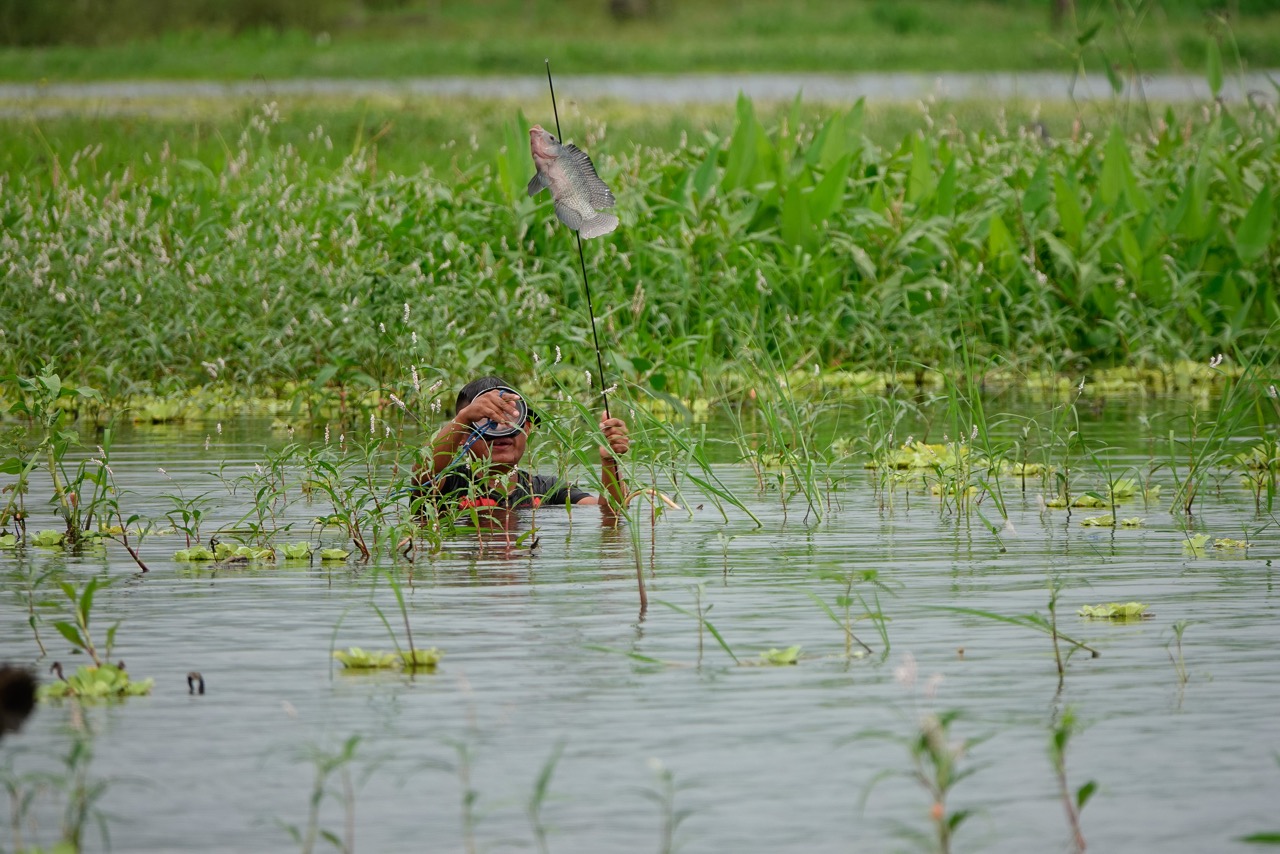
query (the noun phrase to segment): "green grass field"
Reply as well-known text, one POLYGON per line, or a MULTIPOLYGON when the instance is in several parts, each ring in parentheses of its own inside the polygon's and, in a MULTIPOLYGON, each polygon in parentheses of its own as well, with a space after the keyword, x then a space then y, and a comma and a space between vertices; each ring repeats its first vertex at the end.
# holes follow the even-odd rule
POLYGON ((799 0, 795 2, 700 0, 660 3, 657 16, 622 23, 610 17, 603 0, 483 0, 471 3, 445 3, 425 0, 382 11, 335 16, 320 34, 299 29, 245 31, 187 30, 149 36, 144 21, 104 19, 83 36, 94 44, 0 49, 0 79, 50 81, 141 78, 236 79, 331 76, 372 77, 454 74, 524 74, 551 56, 559 73, 689 73, 718 71, 1073 70, 1081 60, 1094 72, 1112 63, 1144 70, 1201 70, 1209 37, 1222 37, 1228 62, 1255 69, 1280 66, 1280 11, 1227 18, 1226 25, 1185 3, 1083 2, 1059 31, 1051 30, 1047 2, 958 2, 954 0, 799 0), (1076 39, 1096 26, 1097 31, 1084 49, 1076 39))
MULTIPOLYGON (((909 365, 956 371, 965 352, 1025 374, 1113 366, 1144 367, 1277 345, 1277 125, 1268 108, 1203 108, 1151 117, 1042 115, 1048 139, 1027 113, 968 120, 962 105, 935 106, 928 115, 798 106, 757 111, 744 101, 732 116, 713 112, 704 117, 565 109, 566 134, 587 147, 618 196, 623 228, 586 246, 614 375, 660 391, 695 397, 741 366, 744 353, 767 353, 781 365, 853 370, 909 365)), ((299 388, 393 388, 414 364, 424 377, 480 367, 528 377, 536 356, 590 351, 573 244, 544 201, 528 200, 528 123, 548 120, 494 104, 487 113, 463 102, 419 113, 254 110, 238 117, 174 124, 145 120, 28 124, 6 135, 0 201, 3 334, 0 374, 35 375, 44 364, 115 399, 215 387, 241 397, 288 394, 299 388)))

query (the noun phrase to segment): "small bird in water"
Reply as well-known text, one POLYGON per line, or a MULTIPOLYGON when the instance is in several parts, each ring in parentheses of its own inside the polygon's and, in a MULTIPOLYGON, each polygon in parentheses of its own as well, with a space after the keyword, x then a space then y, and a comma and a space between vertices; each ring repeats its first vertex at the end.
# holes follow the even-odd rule
POLYGON ((541 126, 535 125, 529 131, 532 157, 537 171, 528 184, 528 193, 531 197, 549 188, 555 202, 556 215, 568 227, 580 233, 582 238, 593 238, 612 232, 619 224, 618 216, 598 210, 614 207, 615 197, 597 173, 588 155, 573 144, 563 144, 541 126))

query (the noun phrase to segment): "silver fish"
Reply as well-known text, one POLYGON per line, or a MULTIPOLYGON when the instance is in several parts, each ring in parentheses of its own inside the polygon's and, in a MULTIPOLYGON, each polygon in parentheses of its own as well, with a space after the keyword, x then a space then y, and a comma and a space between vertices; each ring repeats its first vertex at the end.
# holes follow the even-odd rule
POLYGON ((619 224, 618 216, 598 210, 615 206, 615 197, 598 175, 588 155, 573 144, 562 144, 550 133, 536 124, 529 130, 531 153, 537 171, 528 184, 528 193, 531 197, 549 188, 555 202, 555 211, 559 220, 585 238, 597 237, 612 232, 619 224))

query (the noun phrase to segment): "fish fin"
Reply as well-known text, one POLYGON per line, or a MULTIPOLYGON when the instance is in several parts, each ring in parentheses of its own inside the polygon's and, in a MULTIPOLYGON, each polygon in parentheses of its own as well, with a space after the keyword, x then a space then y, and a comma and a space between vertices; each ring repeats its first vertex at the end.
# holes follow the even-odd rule
POLYGON ((611 213, 596 212, 592 218, 585 220, 579 233, 585 240, 607 234, 615 230, 619 224, 619 218, 611 213))
POLYGON ((558 200, 555 204, 555 212, 560 221, 573 230, 577 231, 582 227, 583 223, 582 215, 578 211, 558 200))
POLYGON ((527 192, 531 198, 550 186, 550 180, 547 175, 539 170, 528 183, 527 192))
POLYGON ((563 146, 565 157, 576 167, 575 171, 581 176, 583 183, 583 188, 588 193, 592 206, 597 209, 615 206, 615 198, 610 190, 597 173, 592 162, 587 154, 570 142, 563 146))

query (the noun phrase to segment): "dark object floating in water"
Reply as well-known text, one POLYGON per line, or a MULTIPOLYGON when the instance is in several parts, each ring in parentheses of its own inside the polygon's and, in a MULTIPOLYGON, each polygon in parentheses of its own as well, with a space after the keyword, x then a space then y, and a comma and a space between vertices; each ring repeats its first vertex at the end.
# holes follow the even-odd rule
POLYGON ((202 674, 196 671, 188 672, 187 679, 190 694, 194 694, 205 695, 205 683, 202 674))
POLYGON ((0 737, 7 733, 17 732, 35 708, 36 678, 27 670, 2 664, 0 668, 0 737))

